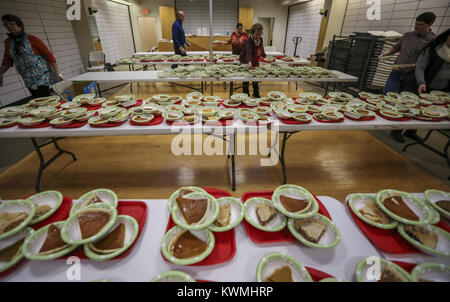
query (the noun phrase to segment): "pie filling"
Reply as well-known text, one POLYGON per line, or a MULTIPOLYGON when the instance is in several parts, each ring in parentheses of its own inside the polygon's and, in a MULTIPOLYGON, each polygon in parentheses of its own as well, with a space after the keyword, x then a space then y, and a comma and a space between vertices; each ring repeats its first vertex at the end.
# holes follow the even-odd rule
POLYGON ((318 243, 324 234, 328 227, 325 221, 319 219, 313 218, 309 218, 307 219, 298 219, 294 221, 294 225, 298 232, 307 240, 314 243, 318 243))
POLYGON ((221 204, 219 208, 219 213, 217 218, 214 224, 219 227, 225 227, 229 225, 230 223, 231 217, 230 204, 221 204))
POLYGON ((90 244, 91 249, 92 249, 96 252, 104 254, 108 254, 120 249, 124 246, 126 228, 124 223, 120 223, 115 229, 106 236, 100 240, 96 242, 90 244))
POLYGON ((39 205, 35 204, 36 208, 36 209, 35 213, 34 218, 36 218, 40 217, 44 215, 53 209, 52 208, 52 207, 48 205, 39 205))
POLYGON ((409 225, 405 225, 404 229, 407 234, 412 238, 422 244, 432 249, 435 249, 437 245, 439 236, 435 233, 427 230, 424 228, 416 226, 409 225))
POLYGON ((12 245, 2 250, 0 250, 0 262, 9 262, 15 258, 19 253, 20 255, 22 245, 25 239, 25 237, 24 237, 12 245))
POLYGON ((285 209, 290 212, 293 213, 303 212, 307 210, 310 206, 311 202, 309 198, 294 198, 283 195, 280 195, 280 201, 285 209))
POLYGON ((383 205, 390 211, 398 216, 402 217, 402 218, 414 221, 419 221, 420 219, 408 206, 402 198, 401 196, 395 195, 396 196, 391 196, 384 199, 383 201, 383 205))
POLYGON ((284 266, 280 268, 275 270, 270 276, 266 278, 266 282, 293 282, 292 276, 292 272, 290 267, 288 266, 284 266))
POLYGON ((88 206, 92 204, 99 203, 103 203, 103 200, 95 193, 91 195, 90 195, 85 202, 84 201, 80 208, 82 208, 88 206))
POLYGON ((262 202, 256 205, 256 214, 260 225, 264 226, 268 224, 274 219, 277 214, 277 210, 273 207, 262 202))
POLYGON ((208 199, 205 198, 193 199, 184 198, 183 196, 176 197, 176 202, 181 213, 188 224, 192 224, 201 222, 205 215, 208 209, 209 203, 208 199))
POLYGON ((80 228, 82 239, 85 239, 95 235, 107 224, 110 219, 111 215, 108 211, 101 211, 98 209, 94 209, 94 211, 85 211, 78 214, 78 221, 80 228))
POLYGON ((39 251, 39 254, 51 254, 58 251, 63 249, 70 245, 63 241, 60 234, 61 230, 56 226, 52 224, 53 225, 50 225, 47 231, 47 236, 42 246, 39 251))
POLYGON ((7 212, 0 212, 0 234, 6 233, 7 232, 17 227, 18 226, 27 219, 28 215, 26 212, 15 212, 11 213, 7 212))
POLYGON ((174 240, 170 247, 170 251, 172 255, 176 258, 181 259, 185 259, 197 256, 203 253, 208 247, 207 243, 199 239, 190 232, 188 231, 183 231, 183 233, 174 239, 174 240))
POLYGON ((450 212, 450 200, 441 200, 436 202, 436 205, 448 212, 450 212))
POLYGON ((392 269, 388 267, 385 267, 383 270, 382 274, 378 282, 406 282, 407 280, 402 276, 398 273, 392 269))
POLYGON ((385 224, 389 224, 390 222, 389 218, 379 209, 375 202, 366 202, 366 203, 363 208, 361 208, 358 212, 366 218, 376 223, 385 224))

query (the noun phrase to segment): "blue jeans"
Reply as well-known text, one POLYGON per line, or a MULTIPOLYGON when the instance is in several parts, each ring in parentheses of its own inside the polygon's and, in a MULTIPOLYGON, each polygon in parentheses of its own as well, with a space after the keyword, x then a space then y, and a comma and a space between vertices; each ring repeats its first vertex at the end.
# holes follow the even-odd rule
POLYGON ((417 85, 415 77, 414 71, 409 72, 405 72, 393 70, 390 74, 383 91, 384 95, 388 92, 394 92, 399 93, 403 91, 407 91, 417 93, 417 85))

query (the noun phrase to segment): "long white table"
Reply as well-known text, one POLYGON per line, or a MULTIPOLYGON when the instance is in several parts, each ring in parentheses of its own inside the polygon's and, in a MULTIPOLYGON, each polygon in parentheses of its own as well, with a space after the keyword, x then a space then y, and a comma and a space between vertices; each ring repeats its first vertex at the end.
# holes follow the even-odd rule
MULTIPOLYGON (((210 65, 211 63, 205 60, 203 61, 186 61, 188 62, 180 61, 174 62, 166 60, 161 61, 151 62, 145 62, 137 61, 129 62, 131 61, 116 63, 119 65, 124 65, 131 66, 138 65, 149 66, 153 66, 164 65, 162 66, 171 65, 210 65)), ((275 65, 309 65, 311 62, 305 59, 296 59, 295 61, 289 62, 277 59, 275 62, 269 63, 275 65)), ((235 65, 240 64, 240 60, 228 61, 218 60, 213 64, 233 64, 235 65)), ((265 64, 270 64, 268 63, 262 63, 265 64)))
MULTIPOLYGON (((266 254, 272 252, 284 252, 293 256, 303 264, 342 279, 354 282, 354 272, 357 262, 363 258, 371 256, 382 256, 359 231, 348 217, 344 205, 333 198, 320 196, 320 200, 326 207, 341 233, 342 240, 335 248, 322 250, 307 247, 299 242, 268 244, 257 244, 251 241, 242 223, 235 228, 236 253, 230 261, 224 263, 210 266, 180 266, 165 261, 161 255, 160 248, 169 216, 167 205, 167 200, 144 200, 148 206, 147 223, 137 243, 129 255, 123 259, 98 262, 87 260, 81 260, 81 281, 89 281, 99 279, 107 279, 113 281, 148 281, 159 274, 171 270, 181 270, 195 278, 202 280, 230 282, 234 281, 243 282, 255 281, 256 271, 259 260, 266 254)), ((69 267, 64 260, 57 260, 42 262, 25 260, 14 272, 2 279, 0 281, 23 282, 35 281, 63 282, 67 281, 66 272, 69 267)))
POLYGON ((107 72, 86 72, 71 79, 72 82, 89 82, 106 83, 129 82, 193 82, 204 81, 235 82, 243 82, 247 81, 254 82, 278 82, 303 81, 320 83, 321 82, 327 83, 334 82, 356 82, 358 78, 341 72, 332 70, 336 77, 330 78, 306 78, 296 77, 278 78, 280 77, 270 78, 266 77, 262 78, 252 77, 248 78, 240 77, 227 77, 215 78, 211 77, 201 78, 181 78, 177 77, 161 78, 157 76, 157 71, 129 71, 107 72))
MULTIPOLYGON (((174 55, 174 51, 159 51, 155 52, 138 52, 134 53, 134 56, 141 56, 162 55, 174 55)), ((191 51, 187 50, 187 55, 209 55, 209 51, 191 51)), ((277 56, 284 55, 282 52, 276 51, 267 51, 266 54, 268 56, 277 56)), ((231 55, 233 51, 213 51, 213 54, 218 54, 231 55)))

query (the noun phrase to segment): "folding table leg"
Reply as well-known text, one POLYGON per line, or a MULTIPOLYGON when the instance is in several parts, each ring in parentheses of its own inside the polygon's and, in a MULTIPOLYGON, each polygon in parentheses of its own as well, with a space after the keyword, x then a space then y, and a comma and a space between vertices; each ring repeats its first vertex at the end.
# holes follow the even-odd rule
POLYGON ((63 154, 66 153, 71 155, 74 161, 78 160, 77 159, 75 155, 71 152, 64 150, 60 148, 57 142, 57 139, 51 137, 51 141, 41 145, 38 145, 35 138, 31 138, 32 143, 39 158, 40 164, 35 184, 35 189, 37 193, 41 191, 40 187, 40 183, 43 171, 53 162, 63 154), (58 152, 46 162, 45 161, 41 151, 41 148, 49 144, 53 143, 58 152))

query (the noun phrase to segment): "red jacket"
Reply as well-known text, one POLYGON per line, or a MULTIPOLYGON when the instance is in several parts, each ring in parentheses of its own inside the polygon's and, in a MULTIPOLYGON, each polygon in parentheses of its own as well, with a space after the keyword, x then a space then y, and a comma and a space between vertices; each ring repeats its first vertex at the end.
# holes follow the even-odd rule
POLYGON ((232 45, 232 54, 239 55, 240 55, 241 51, 245 44, 248 38, 248 35, 244 32, 243 31, 239 37, 236 33, 235 31, 231 36, 230 41, 232 45))
MULTIPOLYGON (((49 63, 56 63, 56 60, 51 52, 48 48, 40 39, 35 36, 31 35, 27 35, 34 53, 41 56, 49 63)), ((11 67, 14 65, 13 59, 11 58, 10 53, 10 47, 12 40, 8 39, 4 42, 5 46, 5 50, 2 63, 2 66, 11 67)))

